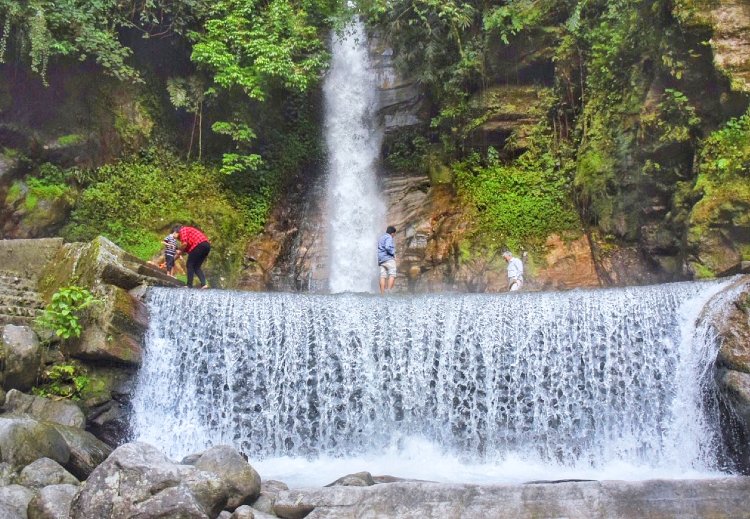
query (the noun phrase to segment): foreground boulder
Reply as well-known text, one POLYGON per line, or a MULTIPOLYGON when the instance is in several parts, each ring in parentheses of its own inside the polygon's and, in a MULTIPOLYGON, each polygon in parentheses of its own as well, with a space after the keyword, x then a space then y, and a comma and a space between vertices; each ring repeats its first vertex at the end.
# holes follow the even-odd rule
POLYGON ((42 458, 22 468, 19 478, 19 483, 24 486, 30 488, 42 488, 51 485, 67 484, 70 485, 78 485, 79 481, 59 464, 48 458, 42 458))
POLYGON ((26 394, 14 389, 7 392, 5 403, 5 411, 10 413, 19 414, 26 413, 41 421, 52 422, 72 427, 84 428, 86 420, 84 414, 78 406, 69 401, 55 401, 45 398, 26 394))
POLYGON ((41 489, 39 493, 32 498, 28 505, 27 509, 28 519, 68 519, 70 516, 70 510, 73 499, 78 491, 78 486, 67 484, 60 484, 47 486, 41 489))
POLYGON ((3 327, 0 342, 0 359, 2 363, 2 385, 5 390, 16 388, 23 391, 28 390, 33 386, 36 380, 41 366, 42 356, 42 350, 37 336, 28 326, 17 326, 9 324, 3 327))
POLYGON ((731 477, 719 479, 698 480, 606 481, 576 482, 518 485, 456 485, 416 482, 381 484, 368 487, 332 487, 317 489, 304 489, 282 492, 277 499, 275 511, 278 516, 287 519, 352 519, 365 517, 438 519, 453 518, 473 518, 514 519, 522 517, 565 517, 569 519, 630 519, 635 517, 664 518, 692 517, 735 518, 748 516, 747 496, 750 491, 750 477, 731 477))
POLYGON ((34 495, 33 491, 19 485, 0 486, 0 517, 6 519, 27 518, 27 508, 34 495))
POLYGON ((68 470, 76 477, 81 480, 87 479, 94 469, 104 461, 112 452, 112 448, 98 439, 93 434, 75 427, 71 427, 58 424, 51 424, 54 429, 61 435, 67 446, 70 454, 68 462, 64 466, 68 470))
POLYGON ((224 480, 229 492, 226 508, 231 511, 244 504, 251 503, 260 495, 261 481, 260 477, 253 467, 233 447, 221 445, 209 449, 195 459, 192 464, 198 469, 218 475, 224 480))
POLYGON ((29 417, 21 416, 0 416, 0 460, 16 467, 23 467, 43 457, 49 458, 64 466, 70 460, 70 450, 65 440, 52 424, 37 421, 29 417))
POLYGON ((213 474, 201 471, 194 467, 174 464, 154 447, 143 443, 130 443, 117 448, 106 460, 93 471, 74 500, 71 509, 71 519, 108 518, 112 519, 136 517, 141 519, 174 517, 183 519, 216 517, 225 506, 227 499, 227 489, 222 479, 213 474))

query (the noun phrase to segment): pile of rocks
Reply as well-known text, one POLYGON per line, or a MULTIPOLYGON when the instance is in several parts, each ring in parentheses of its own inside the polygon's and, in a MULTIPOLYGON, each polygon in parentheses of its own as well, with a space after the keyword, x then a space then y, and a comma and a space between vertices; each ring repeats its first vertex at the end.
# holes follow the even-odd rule
MULTIPOLYGON (((5 397, 4 414, 0 415, 0 517, 8 519, 127 518, 226 518, 243 519, 277 517, 274 508, 277 493, 288 489, 283 483, 271 481, 262 486, 260 476, 241 454, 230 446, 216 446, 202 453, 187 457, 179 463, 170 460, 153 446, 143 443, 127 443, 114 450, 83 429, 85 422, 83 414, 75 403, 51 400, 11 390, 5 397)), ((282 517, 302 516, 293 512, 282 517)))

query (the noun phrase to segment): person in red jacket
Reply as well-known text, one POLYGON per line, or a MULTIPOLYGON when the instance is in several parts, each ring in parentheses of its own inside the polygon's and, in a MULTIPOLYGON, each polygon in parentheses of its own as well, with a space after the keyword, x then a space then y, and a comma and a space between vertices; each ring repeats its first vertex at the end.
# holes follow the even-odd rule
POLYGON ((204 274, 201 268, 211 249, 209 240, 200 230, 189 226, 175 225, 172 229, 172 235, 182 243, 181 251, 188 254, 187 265, 187 284, 192 289, 193 285, 194 274, 198 276, 202 289, 208 288, 204 274))

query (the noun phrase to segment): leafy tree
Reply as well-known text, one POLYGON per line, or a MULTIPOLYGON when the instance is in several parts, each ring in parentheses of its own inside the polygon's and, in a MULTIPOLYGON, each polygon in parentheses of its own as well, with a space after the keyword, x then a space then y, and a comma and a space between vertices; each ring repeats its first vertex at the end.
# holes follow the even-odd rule
MULTIPOLYGON (((317 83, 327 62, 328 56, 323 43, 320 27, 313 23, 335 5, 310 1, 276 0, 261 2, 254 0, 220 0, 213 5, 208 19, 201 30, 192 33, 194 43, 192 60, 212 73, 213 84, 207 91, 211 95, 240 90, 250 101, 263 102, 273 89, 293 92, 304 92, 317 83)), ((258 169, 262 160, 252 147, 257 135, 249 122, 238 116, 231 120, 215 122, 212 127, 215 132, 229 136, 235 144, 235 152, 224 154, 223 171, 229 173, 258 169)))

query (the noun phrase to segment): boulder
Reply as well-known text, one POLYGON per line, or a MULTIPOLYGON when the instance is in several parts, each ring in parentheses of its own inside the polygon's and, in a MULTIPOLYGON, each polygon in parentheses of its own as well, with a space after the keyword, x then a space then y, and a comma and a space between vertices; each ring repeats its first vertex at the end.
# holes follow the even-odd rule
POLYGON ((64 464, 65 468, 80 480, 84 480, 88 478, 92 471, 108 457, 112 452, 112 448, 98 439, 90 433, 77 428, 56 424, 52 424, 55 430, 60 434, 68 448, 70 455, 68 462, 64 464))
POLYGON ((7 416, 0 416, 0 461, 6 462, 15 467, 21 467, 29 464, 44 456, 64 465, 70 460, 70 450, 66 442, 53 424, 38 422, 30 417, 20 416, 7 416))
POLYGON ((259 496, 261 485, 260 477, 253 467, 233 447, 223 445, 210 448, 198 457, 193 465, 198 469, 219 475, 226 483, 229 493, 229 497, 226 509, 233 510, 243 504, 251 503, 259 496))
POLYGON ((42 458, 24 467, 20 473, 19 484, 31 488, 42 488, 51 485, 78 485, 79 481, 59 464, 53 460, 46 458, 42 458))
POLYGON ((28 326, 17 326, 8 324, 2 328, 2 340, 0 340, 0 357, 3 367, 3 389, 12 389, 27 390, 31 388, 36 381, 41 366, 42 352, 39 340, 35 333, 28 326))
POLYGON ((13 389, 6 394, 5 407, 6 412, 18 414, 24 413, 28 414, 41 421, 52 422, 72 427, 83 428, 86 422, 84 414, 78 406, 69 401, 55 401, 45 398, 37 396, 25 394, 17 390, 13 389))
POLYGON ((360 472, 351 474, 338 479, 326 487, 338 486, 371 486, 375 484, 372 475, 368 472, 360 472))
POLYGON ((278 493, 289 489, 287 485, 280 481, 272 480, 262 481, 260 495, 252 504, 254 511, 269 514, 274 514, 273 509, 278 493))
POLYGON ((140 364, 142 355, 141 345, 147 324, 147 315, 145 305, 132 296, 124 289, 110 285, 102 285, 96 291, 96 295, 102 302, 92 307, 91 316, 80 338, 66 342, 63 346, 63 350, 67 355, 84 360, 113 362, 136 366, 140 364))
POLYGON ((255 519, 255 514, 253 510, 250 506, 246 505, 242 505, 235 509, 233 513, 231 514, 230 519, 255 519))
POLYGON ((70 484, 60 484, 47 486, 41 489, 39 493, 32 498, 28 505, 27 511, 28 519, 68 519, 70 516, 70 510, 73 499, 78 491, 78 487, 70 484))
POLYGON ((218 519, 230 519, 230 518, 232 515, 232 513, 228 511, 225 510, 221 512, 217 518, 218 519))
POLYGON ((0 516, 6 519, 27 518, 27 508, 34 495, 33 491, 19 485, 0 486, 0 516))
POLYGON ((92 472, 82 489, 72 502, 71 519, 87 519, 95 517, 119 518, 136 517, 143 519, 161 517, 197 518, 216 517, 224 507, 228 495, 221 478, 189 466, 179 466, 168 459, 154 447, 144 443, 130 443, 117 448, 108 458, 92 472))

